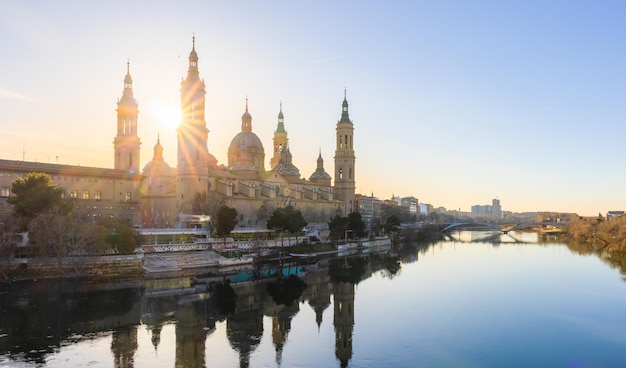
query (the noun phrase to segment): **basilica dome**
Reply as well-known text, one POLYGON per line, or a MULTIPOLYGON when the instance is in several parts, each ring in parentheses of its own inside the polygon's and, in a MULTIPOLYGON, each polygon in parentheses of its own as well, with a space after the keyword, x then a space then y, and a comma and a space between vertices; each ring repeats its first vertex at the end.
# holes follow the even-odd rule
POLYGON ((228 166, 235 170, 251 170, 259 172, 264 171, 264 150, 262 142, 256 134, 252 130, 251 122, 252 118, 248 110, 248 105, 246 99, 246 109, 242 117, 242 129, 231 141, 228 151, 228 166))
POLYGON ((153 159, 146 164, 143 169, 142 174, 147 177, 156 176, 171 175, 171 167, 164 161, 163 156, 163 148, 160 142, 160 137, 159 137, 154 147, 154 154, 153 159))
POLYGON ((255 152, 264 153, 264 149, 261 141, 259 137, 255 133, 251 132, 239 132, 232 140, 229 147, 229 156, 232 151, 242 150, 246 150, 250 152, 255 152))

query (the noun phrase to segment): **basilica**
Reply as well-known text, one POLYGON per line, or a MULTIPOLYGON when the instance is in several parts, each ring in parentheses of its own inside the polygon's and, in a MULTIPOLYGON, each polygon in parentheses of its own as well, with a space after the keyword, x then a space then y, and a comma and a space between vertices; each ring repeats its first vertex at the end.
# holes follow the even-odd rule
POLYGON ((273 209, 290 205, 301 211, 308 223, 326 222, 336 214, 344 215, 357 210, 355 202, 355 176, 354 127, 349 117, 348 104, 345 93, 335 134, 334 181, 325 169, 322 154, 318 153, 316 170, 307 177, 294 164, 281 104, 277 117, 268 166, 262 141, 253 131, 252 118, 247 101, 241 119, 241 131, 233 137, 228 149, 227 163, 221 163, 209 152, 207 124, 205 120, 205 82, 201 79, 194 37, 190 54, 187 74, 181 84, 181 100, 182 118, 177 131, 177 160, 175 168, 164 161, 160 136, 154 146, 153 158, 140 168, 140 138, 138 134, 139 108, 133 93, 133 82, 128 64, 121 98, 117 102, 117 130, 113 141, 114 168, 110 169, 19 161, 0 160, 0 212, 9 210, 6 200, 10 195, 10 184, 14 178, 36 171, 49 173, 53 183, 62 185, 65 196, 76 199, 75 207, 80 216, 96 219, 103 216, 128 218, 133 224, 148 228, 175 227, 185 215, 212 214, 221 204, 237 209, 240 228, 258 228, 264 226, 273 209))
MULTIPOLYGON (((270 209, 291 205, 300 210, 309 222, 324 222, 337 213, 345 215, 353 210, 355 193, 355 158, 353 144, 353 124, 349 117, 347 101, 344 94, 341 117, 336 126, 335 177, 334 186, 331 177, 325 170, 321 151, 317 159, 317 168, 306 180, 292 160, 282 107, 278 113, 268 167, 262 141, 253 131, 252 117, 246 99, 245 110, 241 117, 241 131, 233 137, 228 149, 226 164, 219 164, 207 147, 208 131, 205 119, 205 85, 200 73, 194 39, 189 57, 189 63, 186 77, 181 84, 181 98, 182 120, 177 130, 177 161, 175 170, 163 161, 163 148, 158 140, 155 146, 153 159, 142 169, 141 199, 142 224, 151 227, 169 226, 178 215, 204 211, 196 205, 198 198, 202 198, 208 211, 213 207, 224 204, 237 210, 240 227, 264 227, 270 209)), ((136 135, 137 104, 132 95, 131 76, 126 74, 124 93, 118 104, 118 135, 115 139, 116 169, 127 170, 137 169, 135 157, 139 154, 139 139, 136 135)))

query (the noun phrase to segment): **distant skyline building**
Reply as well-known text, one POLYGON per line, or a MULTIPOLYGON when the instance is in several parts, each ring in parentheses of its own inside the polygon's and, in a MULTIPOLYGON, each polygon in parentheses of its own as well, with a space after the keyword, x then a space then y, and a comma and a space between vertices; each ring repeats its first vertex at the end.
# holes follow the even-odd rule
POLYGON ((492 205, 472 205, 471 210, 472 215, 476 215, 491 216, 498 218, 502 218, 503 214, 499 199, 492 199, 492 205))
POLYGON ((492 213, 491 213, 493 217, 502 218, 502 210, 499 199, 492 199, 492 213))

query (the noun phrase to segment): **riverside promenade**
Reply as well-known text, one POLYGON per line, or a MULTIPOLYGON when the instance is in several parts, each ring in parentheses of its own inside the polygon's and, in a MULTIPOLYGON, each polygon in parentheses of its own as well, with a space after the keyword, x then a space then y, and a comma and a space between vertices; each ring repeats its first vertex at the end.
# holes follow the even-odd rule
POLYGON ((216 271, 220 268, 230 267, 245 266, 251 264, 254 257, 253 255, 233 258, 224 257, 215 251, 209 250, 201 251, 189 251, 158 253, 145 254, 142 266, 144 272, 144 276, 151 277, 190 276, 205 273, 212 270, 216 271))

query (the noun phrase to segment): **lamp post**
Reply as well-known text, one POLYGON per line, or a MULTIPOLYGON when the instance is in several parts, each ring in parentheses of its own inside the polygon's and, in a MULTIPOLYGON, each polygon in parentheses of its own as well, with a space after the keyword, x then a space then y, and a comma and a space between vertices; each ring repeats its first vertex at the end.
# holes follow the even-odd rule
POLYGON ((347 239, 347 235, 348 233, 352 233, 352 230, 348 229, 346 231, 345 229, 344 237, 344 241, 346 245, 348 244, 347 239))

